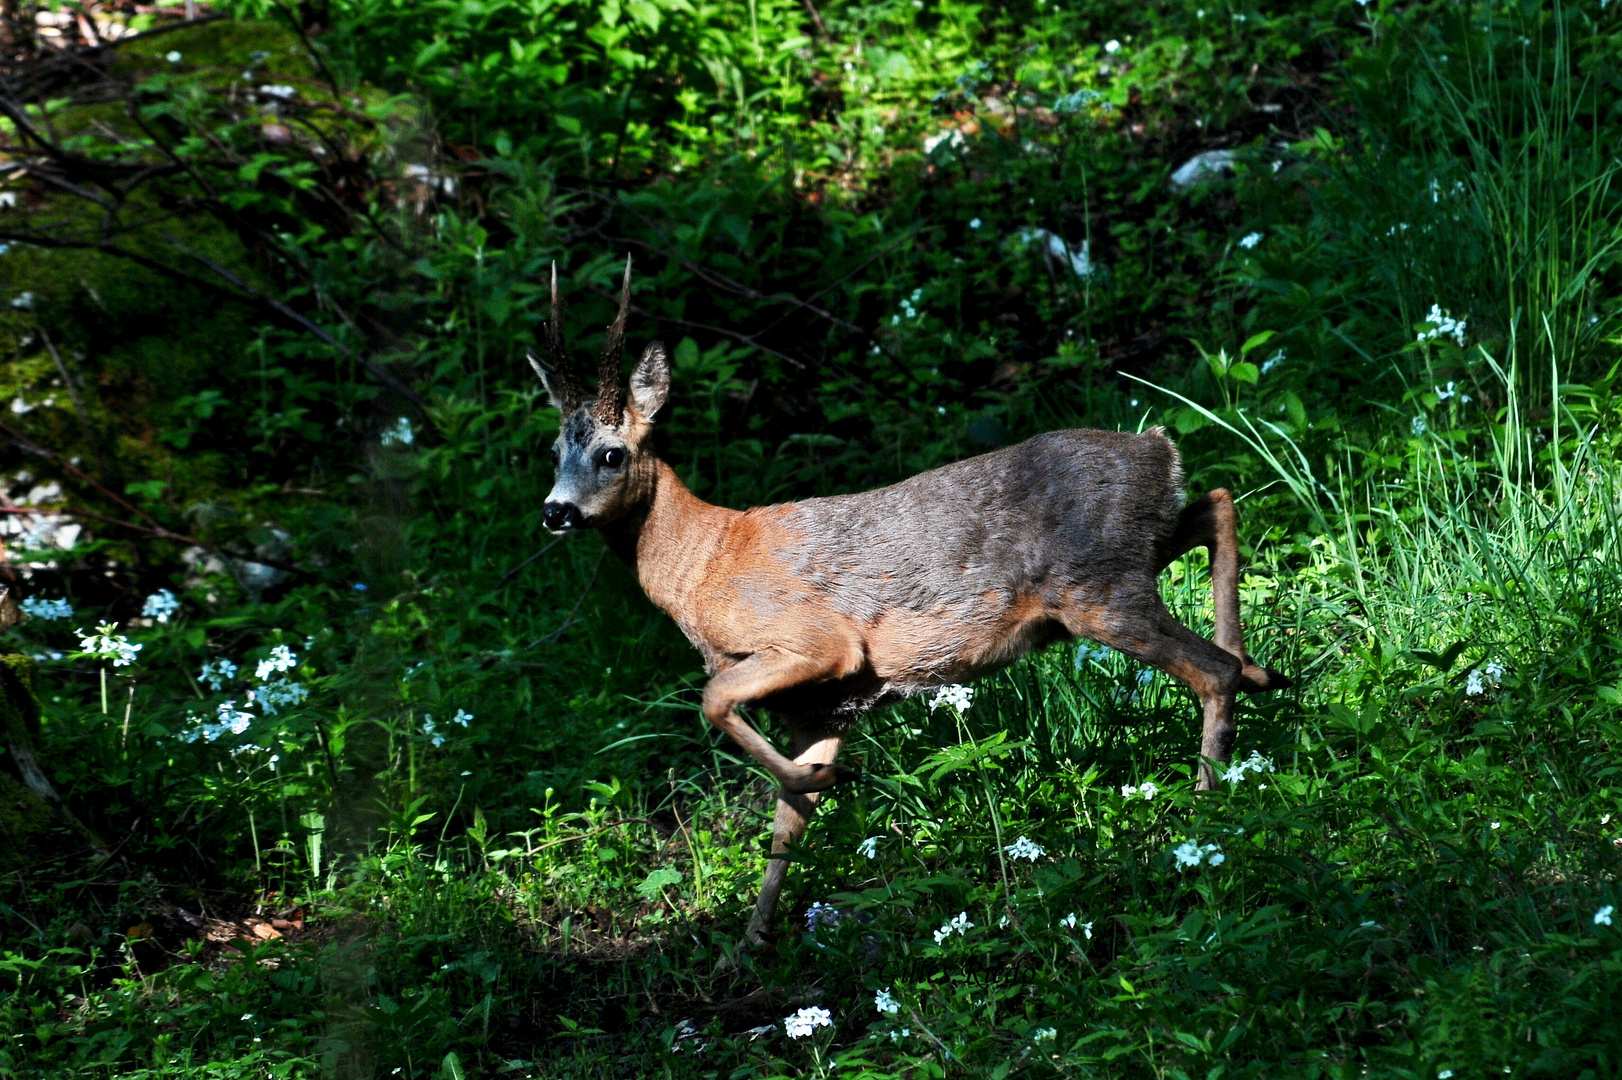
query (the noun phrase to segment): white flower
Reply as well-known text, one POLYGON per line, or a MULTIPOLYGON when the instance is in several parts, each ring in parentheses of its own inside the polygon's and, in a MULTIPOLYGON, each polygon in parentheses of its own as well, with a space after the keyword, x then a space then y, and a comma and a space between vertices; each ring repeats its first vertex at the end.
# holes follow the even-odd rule
POLYGON ((1005 853, 1011 858, 1017 859, 1022 858, 1034 861, 1046 854, 1045 850, 1022 834, 1014 843, 1004 848, 1005 853))
POLYGON ((300 705, 308 698, 308 689, 304 685, 295 683, 283 678, 267 682, 249 693, 249 699, 261 705, 267 714, 275 714, 283 707, 300 705))
POLYGON ((1118 40, 1112 39, 1104 44, 1104 51, 1109 54, 1113 54, 1119 51, 1121 46, 1118 40))
POLYGON ((980 218, 976 217, 968 223, 968 228, 972 230, 977 230, 981 228, 983 224, 980 218))
POLYGON ((930 698, 929 705, 931 709, 939 708, 943 705, 948 705, 961 714, 967 712, 971 706, 975 692, 973 688, 968 686, 954 684, 939 688, 930 698))
POLYGON ((81 629, 74 632, 81 637, 81 651, 95 657, 112 657, 113 667, 127 666, 133 662, 136 654, 143 646, 139 644, 131 644, 123 634, 113 636, 111 632, 117 628, 115 623, 105 623, 97 625, 97 634, 88 636, 81 629))
POLYGON ((1152 800, 1158 793, 1158 788, 1152 781, 1146 781, 1141 785, 1122 785, 1121 792, 1124 799, 1129 799, 1135 796, 1140 796, 1145 800, 1152 800))
POLYGON ((265 84, 258 88, 258 93, 284 101, 290 100, 297 95, 294 86, 277 84, 265 84))
POLYGON ((206 661, 202 666, 199 676, 200 680, 208 682, 212 690, 216 692, 220 691, 225 683, 234 677, 238 669, 237 665, 229 659, 222 658, 214 660, 206 661))
POLYGON ((1426 419, 1423 415, 1416 415, 1411 419, 1410 426, 1411 433, 1415 438, 1424 435, 1428 429, 1428 423, 1426 419))
POLYGON ((20 606, 24 613, 34 618, 53 620, 69 618, 72 614, 72 606, 64 599, 48 599, 36 597, 29 597, 21 602, 20 606))
POLYGON ((1031 1036, 1034 1042, 1044 1042, 1053 1041, 1057 1035, 1056 1029, 1051 1027, 1043 1027, 1032 1030, 1031 1036))
POLYGON ((1594 917, 1594 925, 1613 925, 1613 919, 1614 905, 1605 905, 1598 910, 1594 917))
POLYGON ((1200 866, 1204 862, 1208 861, 1210 866, 1219 866, 1225 861, 1225 857, 1215 844, 1200 845, 1190 839, 1172 851, 1179 870, 1200 866))
POLYGON ((1092 928, 1094 923, 1090 921, 1082 924, 1082 928, 1085 938, 1090 941, 1093 935, 1092 928))
POLYGON ((1265 375, 1269 374, 1281 364, 1286 358, 1286 349, 1280 348, 1269 357, 1262 364, 1260 370, 1260 374, 1265 375))
POLYGON ((865 839, 857 845, 857 852, 869 859, 876 859, 877 849, 877 843, 883 837, 877 836, 873 836, 865 839))
POLYGON ((1238 783, 1242 781, 1247 772, 1276 772, 1275 767, 1269 760, 1260 756, 1258 752, 1253 750, 1248 759, 1237 763, 1224 772, 1222 779, 1227 782, 1238 783))
POLYGON ((269 657, 259 662, 256 669, 256 678, 262 681, 268 679, 273 673, 290 671, 296 664, 297 658, 286 645, 277 645, 272 649, 269 657))
POLYGON ((1262 232, 1251 232, 1238 241, 1239 246, 1247 249, 1252 249, 1260 243, 1264 236, 1262 232))
POLYGON ((436 748, 442 746, 446 740, 446 736, 437 732, 435 723, 432 714, 425 714, 422 723, 424 734, 428 736, 431 743, 436 748))
POLYGON ((1433 387, 1433 392, 1437 397, 1439 401, 1444 401, 1456 396, 1455 381, 1449 381, 1445 387, 1437 386, 1433 387))
POLYGON ((944 144, 949 148, 960 148, 966 143, 962 130, 950 129, 925 138, 923 145, 926 154, 932 153, 936 148, 944 144))
POLYGON ((961 936, 966 934, 967 930, 976 926, 969 919, 965 911, 942 925, 940 929, 934 932, 934 938, 937 945, 943 943, 954 931, 961 936))
MULTIPOLYGON (((219 727, 224 730, 229 730, 232 734, 239 735, 245 732, 254 719, 253 714, 236 709, 234 700, 221 703, 217 709, 219 727)), ((213 741, 215 735, 208 740, 213 741)))
POLYGON ((1076 913, 1072 912, 1059 920, 1059 925, 1063 926, 1070 929, 1074 929, 1077 924, 1077 918, 1076 913))
POLYGON ((898 1013, 901 1007, 900 1003, 893 998, 889 990, 885 989, 878 992, 875 996, 875 1006, 879 1012, 892 1015, 898 1013))
POLYGON ((165 55, 166 61, 171 64, 176 64, 180 62, 182 58, 182 54, 178 51, 172 50, 165 55))
POLYGON ((143 617, 155 618, 158 623, 166 623, 169 619, 180 607, 179 602, 169 589, 161 589, 145 598, 141 613, 143 617))
POLYGON ((1506 671, 1504 665, 1496 661, 1491 661, 1479 668, 1473 670, 1468 674, 1465 692, 1467 696, 1477 696, 1485 694, 1489 688, 1494 689, 1498 688, 1506 671))
POLYGON ((841 919, 841 914, 835 906, 821 901, 816 901, 808 909, 805 916, 808 929, 813 931, 822 926, 832 927, 837 926, 841 919))
POLYGON ((828 1010, 816 1007, 801 1008, 796 1014, 786 1018, 784 1022, 788 1036, 796 1039, 811 1035, 819 1027, 832 1025, 831 1015, 828 1010))
POLYGON ((1467 319, 1455 319, 1441 309, 1439 304, 1434 304, 1423 322, 1430 323, 1432 328, 1418 333, 1415 341, 1424 342, 1446 335, 1452 336, 1461 349, 1465 345, 1466 337, 1467 319))
MULTIPOLYGON (((1454 1074, 1452 1069, 1441 1069, 1437 1075, 1437 1080, 1451 1080, 1454 1074)), ((1366 4, 1369 0, 1358 0, 1359 3, 1366 4)))
POLYGON ((382 446, 408 446, 414 443, 414 432, 408 417, 399 417, 394 425, 384 430, 379 438, 382 446))
POLYGON ((452 719, 452 723, 456 723, 465 728, 474 717, 474 715, 459 708, 456 714, 452 719))

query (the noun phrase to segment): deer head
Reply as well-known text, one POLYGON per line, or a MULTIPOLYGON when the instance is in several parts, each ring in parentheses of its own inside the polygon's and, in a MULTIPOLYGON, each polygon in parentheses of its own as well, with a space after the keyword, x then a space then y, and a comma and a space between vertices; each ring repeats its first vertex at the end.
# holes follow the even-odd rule
POLYGON ((654 416, 665 402, 670 384, 669 362, 663 345, 655 340, 645 348, 630 379, 628 399, 620 392, 620 365, 630 296, 631 258, 627 257, 617 316, 609 328, 600 360, 596 393, 589 398, 564 343, 556 264, 551 267, 552 316, 547 328, 547 354, 544 360, 531 353, 528 357, 554 407, 561 413, 560 432, 552 448, 557 470, 555 483, 544 504, 543 519, 547 530, 560 534, 583 528, 596 528, 616 520, 642 503, 651 489, 655 460, 646 445, 654 416))

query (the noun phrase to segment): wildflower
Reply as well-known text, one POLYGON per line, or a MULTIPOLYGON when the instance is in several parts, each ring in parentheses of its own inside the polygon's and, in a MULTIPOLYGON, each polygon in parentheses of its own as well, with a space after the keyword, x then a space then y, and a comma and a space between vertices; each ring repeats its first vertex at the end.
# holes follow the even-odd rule
POLYGON ((1491 661, 1479 668, 1472 669, 1468 675, 1465 691, 1467 696, 1481 696, 1489 690, 1498 688, 1506 671, 1505 666, 1496 661, 1491 661))
MULTIPOLYGON (((1451 1080, 1454 1074, 1451 1068, 1440 1070, 1437 1075, 1437 1080, 1451 1080)), ((1359 0, 1360 3, 1366 4, 1369 0, 1359 0)))
POLYGON ((1258 752, 1253 750, 1247 759, 1232 766, 1222 775, 1225 782, 1238 783, 1242 781, 1247 772, 1276 772, 1275 766, 1267 759, 1262 757, 1258 752))
POLYGON ((182 58, 182 54, 178 51, 172 50, 165 55, 165 60, 171 64, 178 64, 182 58))
POLYGON ((788 1036, 796 1039, 811 1035, 817 1027, 833 1025, 829 1010, 816 1007, 801 1008, 797 1013, 785 1019, 785 1026, 788 1036))
POLYGON ((937 945, 941 944, 955 932, 961 936, 966 934, 968 929, 974 928, 975 924, 970 921, 965 911, 942 925, 940 929, 934 931, 934 938, 937 945))
POLYGON ((1594 919, 1594 925, 1613 925, 1613 919, 1614 905, 1605 905, 1596 912, 1594 919))
POLYGON ((1216 844, 1200 845, 1190 839, 1172 851, 1179 870, 1200 866, 1203 862, 1207 862, 1212 866, 1219 866, 1226 860, 1216 844))
POLYGON ((1423 322, 1430 324, 1431 329, 1419 333, 1415 340, 1419 342, 1433 340, 1440 336, 1452 336, 1461 349, 1465 345, 1466 337, 1467 319, 1455 319, 1441 309, 1439 304, 1434 304, 1423 322))
POLYGON ((215 660, 205 661, 200 670, 199 679, 208 682, 212 690, 216 692, 222 690, 225 683, 234 677, 238 669, 237 665, 229 659, 220 658, 215 660))
POLYGON ((816 901, 808 909, 805 916, 808 929, 813 931, 823 926, 832 927, 837 926, 841 919, 841 914, 835 906, 821 901, 816 901))
POLYGON ((473 714, 468 713, 464 710, 459 708, 455 716, 453 716, 452 721, 466 728, 471 720, 474 718, 473 714))
POLYGON ((234 699, 220 704, 217 709, 218 720, 220 727, 235 735, 239 735, 245 732, 254 719, 253 714, 236 709, 234 699))
POLYGON ((127 666, 133 662, 136 654, 143 646, 139 644, 131 644, 123 634, 113 636, 112 631, 116 629, 116 623, 105 623, 97 625, 97 634, 87 636, 83 630, 75 630, 81 639, 81 651, 95 657, 110 657, 114 667, 127 666))
POLYGON ((1410 428, 1412 436, 1417 437, 1423 436, 1428 430, 1428 423, 1426 419, 1423 415, 1416 415, 1411 419, 1410 428))
POLYGON ((1092 939, 1093 934, 1092 932, 1093 922, 1089 921, 1081 924, 1084 937, 1088 940, 1092 939))
POLYGON ((901 1007, 900 1003, 893 998, 889 990, 885 989, 878 992, 875 996, 875 1006, 879 1012, 892 1015, 898 1013, 901 1007))
POLYGON ((1260 374, 1265 375, 1269 374, 1281 364, 1286 358, 1286 349, 1280 348, 1269 357, 1262 364, 1260 370, 1260 374))
POLYGON ((1238 241, 1239 246, 1247 249, 1252 249, 1260 243, 1264 236, 1262 232, 1251 232, 1238 241))
POLYGON ((1075 913, 1071 912, 1066 916, 1059 920, 1059 925, 1063 926, 1069 929, 1074 929, 1077 924, 1077 917, 1075 913))
POLYGON ((380 440, 382 446, 408 446, 414 443, 414 433, 408 418, 400 417, 393 426, 387 428, 381 433, 380 440))
POLYGON ((432 745, 437 748, 443 745, 447 737, 437 731, 432 714, 425 714, 422 723, 423 732, 429 739, 432 745))
POLYGON ((72 614, 72 606, 64 599, 48 599, 36 597, 30 597, 20 602, 22 611, 31 617, 47 620, 68 619, 72 614))
POLYGON ((931 709, 939 708, 943 705, 948 705, 960 713, 966 713, 971 706, 975 691, 972 687, 954 684, 939 688, 932 696, 929 703, 931 709))
POLYGON ((1119 41, 1113 39, 1105 43, 1104 47, 1104 51, 1109 54, 1113 54, 1119 51, 1121 45, 1119 41))
POLYGON ((968 228, 972 230, 979 230, 982 226, 982 220, 977 217, 968 222, 968 228))
POLYGON ((296 96, 297 90, 292 85, 266 84, 258 88, 258 93, 283 101, 290 100, 296 96))
POLYGON ((1493 830, 1497 830, 1501 828, 1501 823, 1497 821, 1490 822, 1490 828, 1493 830))
POLYGON ((1017 859, 1022 858, 1034 861, 1046 854, 1045 850, 1022 834, 1014 843, 1004 848, 1006 854, 1011 858, 1017 859))
POLYGON ((1049 1042, 1056 1039, 1057 1033, 1056 1029, 1051 1027, 1042 1027, 1033 1030, 1031 1036, 1034 1042, 1049 1042))
POLYGON ((143 617, 153 618, 160 623, 167 623, 169 619, 180 607, 179 602, 171 591, 167 589, 161 589, 145 598, 141 613, 143 617))
POLYGON ((857 845, 857 852, 869 859, 875 859, 877 852, 877 844, 881 837, 877 836, 873 836, 865 839, 857 845))
POLYGON ((286 679, 277 679, 266 683, 249 693, 249 699, 261 705, 267 714, 276 714, 281 708, 300 705, 308 698, 308 688, 300 684, 294 683, 286 679))
POLYGON ((286 645, 277 645, 272 649, 269 657, 259 662, 256 669, 256 678, 262 681, 268 679, 273 673, 290 671, 296 664, 297 658, 286 645))
POLYGON ((1122 785, 1121 792, 1124 799, 1129 799, 1135 796, 1140 796, 1145 800, 1152 800, 1158 793, 1158 788, 1152 781, 1146 781, 1141 785, 1122 785))

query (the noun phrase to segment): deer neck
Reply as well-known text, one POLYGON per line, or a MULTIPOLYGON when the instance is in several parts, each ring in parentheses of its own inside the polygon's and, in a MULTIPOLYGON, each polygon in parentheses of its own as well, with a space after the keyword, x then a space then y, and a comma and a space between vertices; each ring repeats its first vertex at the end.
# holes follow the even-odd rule
POLYGON ((644 591, 655 604, 681 621, 682 612, 689 604, 710 565, 723 546, 726 528, 740 512, 706 503, 691 493, 667 464, 655 460, 647 496, 639 509, 602 529, 603 537, 615 554, 634 567, 644 591))

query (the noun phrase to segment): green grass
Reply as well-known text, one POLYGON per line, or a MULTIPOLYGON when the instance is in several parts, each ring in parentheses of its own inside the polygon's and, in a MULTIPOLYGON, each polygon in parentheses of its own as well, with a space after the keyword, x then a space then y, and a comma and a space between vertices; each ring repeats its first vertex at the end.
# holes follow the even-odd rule
MULTIPOLYGON (((198 157, 160 192, 184 235, 323 326, 346 350, 128 266, 20 244, 0 258, 0 330, 0 390, 35 407, 7 415, 18 432, 95 468, 99 492, 48 460, 10 493, 56 478, 96 525, 71 553, 13 552, 26 594, 67 598, 74 617, 10 630, 7 649, 40 654, 38 747, 59 790, 116 851, 100 860, 54 832, 7 844, 0 888, 0 1077, 1444 1077, 1616 1075, 1622 932, 1601 914, 1622 905, 1622 557, 1616 290, 1614 20, 1597 5, 1357 6, 818 4, 830 37, 813 40, 803 4, 412 5, 339 3, 317 45, 341 85, 310 123, 354 154, 356 217, 330 216, 317 154, 269 145, 228 89, 264 42, 310 101, 325 100, 295 35, 250 21, 159 38, 190 58, 143 91, 146 124, 85 145, 108 158, 168 149, 198 157), (522 359, 548 306, 538 283, 556 258, 570 287, 572 340, 593 347, 623 251, 637 254, 637 337, 669 337, 675 387, 660 449, 701 495, 735 506, 861 489, 1062 425, 1175 429, 1195 491, 1226 485, 1239 494, 1247 649, 1298 684, 1241 703, 1235 761, 1257 761, 1210 798, 1193 793, 1198 706, 1181 685, 1086 643, 1051 648, 978 683, 967 710, 915 700, 868 717, 848 746, 863 778, 829 795, 794 863, 770 946, 740 944, 764 858, 772 791, 764 774, 701 721, 698 655, 593 537, 553 544, 538 525, 555 425, 522 359), (168 529, 291 563, 300 572, 258 593, 169 540, 112 525, 135 506, 168 529), (133 666, 104 669, 70 631, 108 619, 142 648, 133 666), (1235 174, 1174 194, 1166 175, 1213 144, 1237 150, 1235 174), (428 204, 394 201, 403 166, 424 160, 458 181, 428 204), (198 919, 284 919, 283 937, 227 949, 198 919), (1102 268, 1080 278, 1019 237, 1048 228, 1102 268), (165 587, 182 601, 169 622, 142 624, 142 599, 165 587), (309 692, 267 714, 261 696, 275 678, 309 692), (360 354, 410 383, 421 407, 356 363, 360 354), (84 416, 55 405, 59 370, 73 373, 84 416), (792 1039, 785 1018, 815 1007, 831 1022, 792 1039), (252 718, 239 734, 215 728, 225 701, 252 718), (1461 341, 1426 318, 1432 304, 1468 325, 1461 341), (240 666, 215 689, 197 670, 222 657, 240 666)), ((1163 592, 1179 619, 1209 627, 1210 586, 1199 554, 1169 568, 1163 592)), ((49 106, 76 133, 120 114, 67 96, 49 106)), ((101 216, 55 193, 51 219, 100 228, 101 216)))

